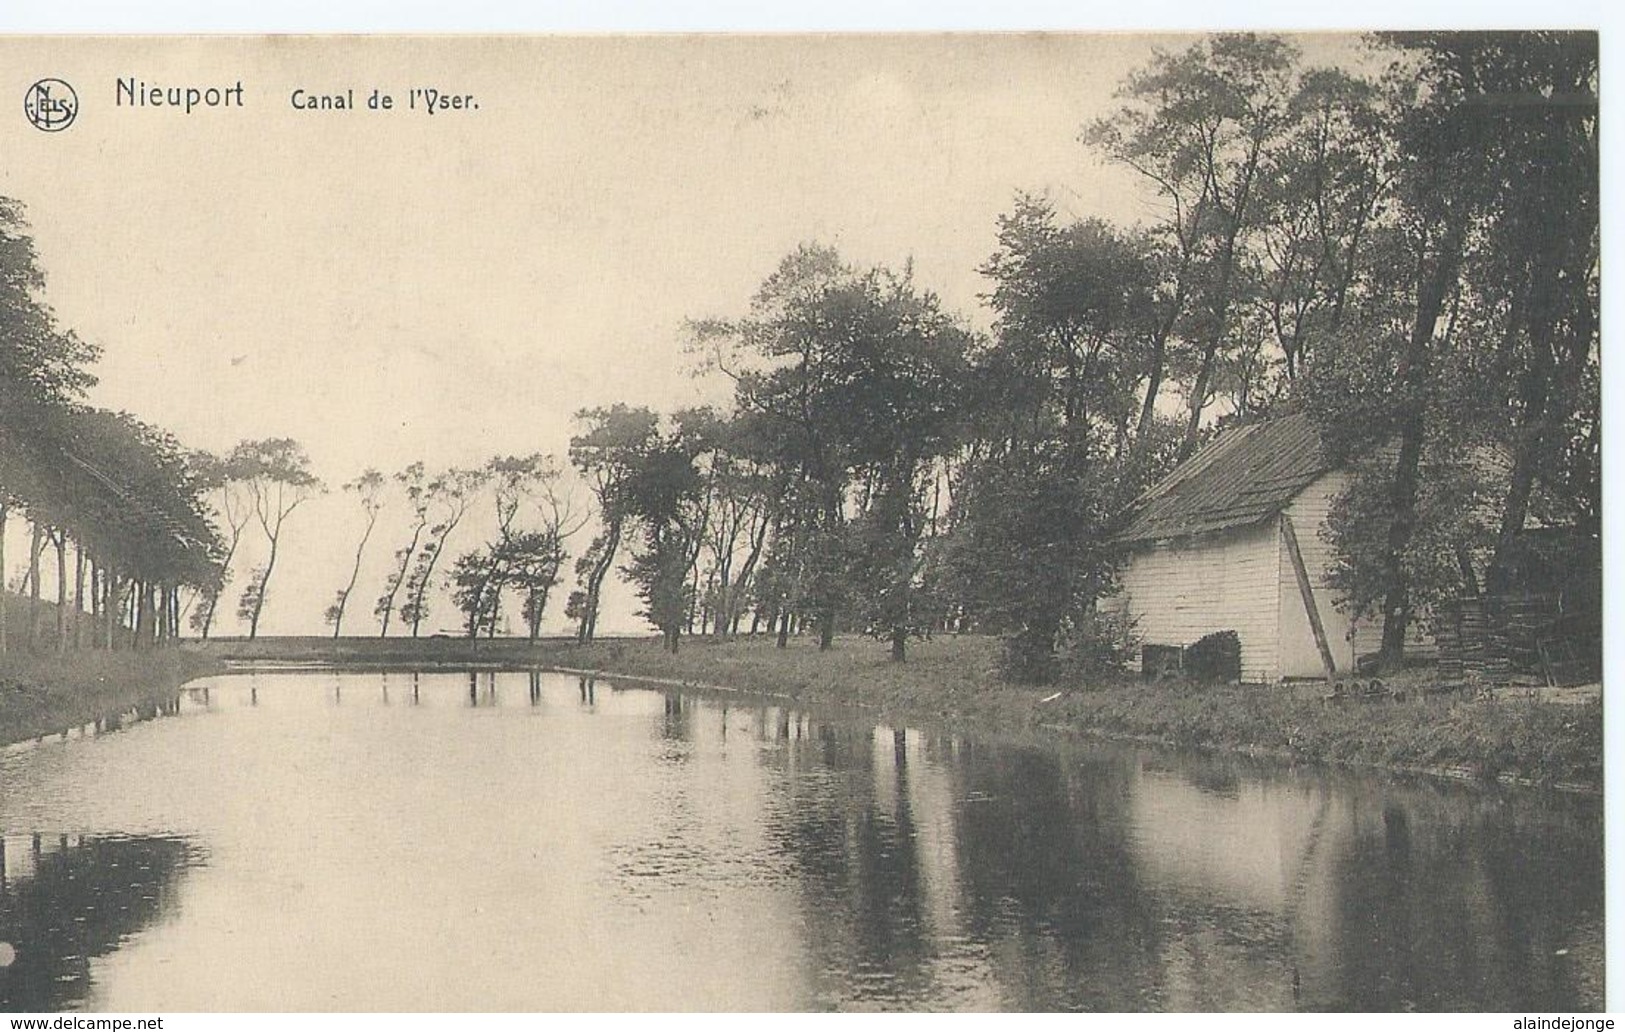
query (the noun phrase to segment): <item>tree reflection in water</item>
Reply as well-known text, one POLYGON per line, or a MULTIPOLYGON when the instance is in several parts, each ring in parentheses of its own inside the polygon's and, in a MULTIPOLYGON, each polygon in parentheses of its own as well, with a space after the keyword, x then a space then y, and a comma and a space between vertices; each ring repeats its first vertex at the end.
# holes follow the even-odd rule
POLYGON ((1601 986, 1582 984, 1561 951, 1576 941, 1601 942, 1601 842, 1585 802, 1545 805, 1470 788, 1399 784, 1378 778, 1303 775, 1238 762, 1134 750, 986 745, 949 735, 819 722, 783 711, 762 720, 778 747, 759 753, 778 801, 767 813, 769 842, 790 862, 799 901, 797 931, 810 955, 810 1007, 836 1008, 1076 1010, 1559 1009, 1601 1004, 1601 986))
MULTIPOLYGON (((441 912, 348 875, 351 852, 414 863, 428 848, 448 901, 467 888, 464 843, 426 848, 444 830, 476 829, 491 880, 474 886, 518 905, 487 908, 486 940, 525 950, 545 970, 557 927, 568 927, 572 961, 545 977, 504 982, 509 1004, 778 1009, 1139 1010, 1571 1010, 1601 1007, 1603 884, 1600 801, 1281 767, 1179 752, 1055 740, 990 740, 876 724, 871 714, 820 711, 682 687, 662 691, 517 671, 510 676, 427 675, 425 707, 384 708, 381 681, 336 695, 325 675, 251 709, 253 682, 220 696, 207 721, 178 721, 103 744, 32 747, 13 761, 11 826, 80 825, 86 812, 140 827, 189 827, 221 868, 283 847, 258 821, 219 822, 244 785, 283 780, 291 820, 314 780, 285 755, 315 717, 366 748, 320 751, 338 781, 367 791, 330 798, 315 833, 359 825, 372 833, 332 849, 300 920, 315 922, 352 903, 392 927, 440 927, 441 912), (140 783, 157 755, 177 786, 224 769, 217 805, 170 813, 178 799, 111 790, 140 783), (371 819, 378 798, 395 800, 388 822, 371 819), (480 786, 473 791, 436 793, 435 784, 480 786)), ((159 920, 209 943, 208 908, 162 910, 194 849, 181 839, 61 838, 10 838, 0 876, 0 939, 19 949, 0 982, 5 1007, 53 1010, 116 999, 126 968, 163 978, 170 958, 132 947, 128 963, 92 962, 159 920)), ((334 943, 328 955, 285 958, 290 998, 320 1005, 348 970, 401 970, 416 956, 367 953, 368 937, 334 943)), ((235 959, 214 944, 196 949, 191 977, 235 959)), ((412 999, 478 1007, 472 995, 412 999)))
POLYGON ((16 948, 13 963, 0 970, 0 1010, 41 1012, 62 1010, 84 1003, 91 990, 90 961, 119 947, 129 938, 166 915, 177 881, 196 858, 187 840, 174 837, 139 837, 57 838, 52 849, 42 837, 12 837, 1 840, 7 860, 0 876, 0 939, 16 948))

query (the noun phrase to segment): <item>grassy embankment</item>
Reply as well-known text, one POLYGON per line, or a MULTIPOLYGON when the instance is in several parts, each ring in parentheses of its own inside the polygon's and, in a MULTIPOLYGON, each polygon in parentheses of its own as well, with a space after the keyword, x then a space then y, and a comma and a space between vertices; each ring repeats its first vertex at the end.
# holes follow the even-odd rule
POLYGON ((55 653, 56 606, 49 601, 40 602, 40 642, 37 651, 26 646, 30 616, 28 600, 10 593, 0 594, 0 605, 6 605, 8 650, 0 655, 0 746, 59 732, 170 697, 183 683, 222 669, 219 660, 173 648, 106 651, 95 649, 70 649, 60 656, 55 653))
POLYGON ((656 642, 605 642, 558 653, 560 665, 717 684, 806 700, 863 705, 900 716, 977 722, 1008 729, 1037 727, 1282 759, 1600 789, 1603 740, 1601 701, 1562 705, 1510 689, 1491 701, 1452 696, 1424 697, 1416 690, 1406 702, 1327 702, 1324 684, 1283 687, 1159 683, 1123 678, 1100 684, 1028 688, 998 681, 995 643, 988 639, 965 637, 916 644, 906 665, 890 664, 882 644, 844 639, 835 652, 821 653, 804 641, 780 652, 764 641, 717 644, 690 641, 676 657, 661 653, 656 642))
POLYGON ((136 651, 72 651, 62 656, 12 651, 0 656, 0 745, 63 731, 167 697, 188 680, 219 670, 219 663, 209 658, 172 648, 136 651))
POLYGON ((585 645, 551 639, 533 648, 520 641, 482 642, 473 652, 462 639, 378 640, 267 639, 257 643, 210 643, 211 655, 291 660, 328 658, 357 663, 459 663, 472 659, 636 676, 778 696, 802 702, 865 707, 884 717, 974 724, 998 730, 1048 729, 1282 759, 1600 789, 1603 733, 1600 700, 1566 705, 1511 689, 1485 701, 1456 696, 1422 697, 1418 676, 1410 678, 1411 698, 1402 702, 1326 702, 1322 684, 1291 688, 1148 683, 1132 678, 1034 688, 1006 684, 997 677, 997 643, 987 638, 966 636, 913 643, 907 664, 890 663, 883 643, 844 637, 831 652, 819 652, 811 641, 795 640, 783 651, 764 639, 719 643, 687 638, 676 657, 663 652, 654 639, 607 640, 585 645))

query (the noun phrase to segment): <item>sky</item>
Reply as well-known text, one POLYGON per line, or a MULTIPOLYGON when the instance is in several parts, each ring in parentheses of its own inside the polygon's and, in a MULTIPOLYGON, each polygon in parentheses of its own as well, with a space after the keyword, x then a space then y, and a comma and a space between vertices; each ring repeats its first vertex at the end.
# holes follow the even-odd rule
MULTIPOLYGON (((0 112, 0 193, 25 203, 48 282, 45 296, 64 324, 104 349, 90 400, 164 426, 189 446, 222 452, 244 438, 295 437, 331 490, 290 517, 261 633, 322 633, 322 610, 346 578, 363 518, 337 487, 366 468, 474 466, 497 454, 551 453, 564 460, 577 409, 622 402, 663 409, 727 399, 727 384, 700 376, 684 344, 686 319, 738 314, 781 257, 803 242, 830 243, 856 264, 913 265, 916 280, 975 328, 988 325, 979 268, 993 250, 998 217, 1022 190, 1048 195, 1065 217, 1101 216, 1124 224, 1156 216, 1156 201, 1130 173, 1102 162, 1078 141, 1082 126, 1113 109, 1116 86, 1158 48, 1179 49, 1193 37, 1116 34, 987 34, 308 38, 0 38, 0 96, 21 98, 34 80, 49 76, 73 83, 81 103, 73 126, 50 134, 0 112), (117 104, 119 79, 160 86, 242 87, 242 106, 192 110, 117 104), (431 114, 405 106, 414 87, 471 97, 474 107, 431 114), (295 92, 349 96, 357 110, 296 110, 295 92), (395 98, 391 111, 368 109, 373 90, 395 98)), ((363 634, 406 514, 396 503, 372 540, 346 630, 363 634)), ((1299 40, 1310 62, 1359 60, 1354 37, 1319 35, 1299 40)), ((601 625, 609 631, 644 631, 627 588, 612 590, 601 625)), ((491 514, 475 511, 449 544, 453 555, 489 537, 491 514)), ((441 600, 427 630, 453 629, 457 615, 441 600)), ((251 533, 235 588, 264 549, 251 533)), ((561 630, 564 587, 545 626, 561 630)))

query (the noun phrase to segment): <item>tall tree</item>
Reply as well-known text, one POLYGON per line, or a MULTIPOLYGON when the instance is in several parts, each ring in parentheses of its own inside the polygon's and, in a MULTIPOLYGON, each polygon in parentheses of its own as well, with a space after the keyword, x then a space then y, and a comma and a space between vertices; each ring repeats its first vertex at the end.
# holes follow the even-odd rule
MULTIPOLYGON (((1153 339, 1163 343, 1179 318, 1194 345, 1195 370, 1187 392, 1188 410, 1182 453, 1187 455, 1196 446, 1218 363, 1230 340, 1234 310, 1244 288, 1243 265, 1248 237, 1259 220, 1259 194, 1271 152, 1290 123, 1296 48, 1279 37, 1220 33, 1175 54, 1159 52, 1147 67, 1132 74, 1119 92, 1125 106, 1086 129, 1085 140, 1111 158, 1145 177, 1168 206, 1158 230, 1170 249, 1166 272, 1171 282, 1164 317, 1167 329, 1153 339)), ((1142 431, 1150 429, 1160 378, 1160 363, 1154 366, 1141 419, 1142 431)))
MULTIPOLYGON (((848 599, 848 496, 853 484, 857 449, 882 398, 864 395, 875 384, 862 382, 861 373, 880 345, 876 333, 881 298, 889 285, 908 281, 880 269, 860 270, 846 264, 832 248, 805 244, 784 258, 759 288, 745 317, 732 320, 703 320, 690 324, 694 349, 707 355, 712 365, 735 380, 737 409, 759 415, 780 468, 792 473, 797 518, 780 521, 780 529, 797 537, 775 549, 782 560, 794 555, 798 575, 777 578, 781 585, 795 584, 796 598, 786 600, 815 619, 821 649, 832 645, 839 616, 848 599)), ((788 621, 788 605, 779 615, 788 621)))
POLYGON ((561 534, 558 525, 541 530, 529 530, 518 533, 508 542, 509 583, 520 593, 521 611, 531 642, 538 641, 550 594, 559 581, 564 562, 568 556, 564 543, 569 534, 561 534))
POLYGON ((648 409, 617 404, 611 407, 582 410, 575 415, 584 430, 570 439, 570 461, 586 480, 596 500, 600 530, 578 563, 580 593, 573 606, 578 623, 578 641, 593 641, 601 603, 601 591, 619 551, 628 515, 626 489, 643 456, 656 442, 658 418, 648 409))
POLYGON ((410 574, 406 582, 407 600, 400 605, 400 616, 403 622, 410 624, 412 637, 418 637, 422 623, 429 613, 429 592, 434 582, 434 572, 448 540, 475 501, 480 491, 489 480, 490 474, 487 469, 468 469, 452 468, 436 476, 428 482, 425 494, 435 522, 428 528, 429 538, 420 546, 410 574))
POLYGON ((1505 264, 1491 282, 1475 283, 1472 272, 1501 262, 1495 252, 1512 255, 1509 242, 1496 243, 1508 200, 1537 185, 1511 182, 1505 163, 1519 116, 1507 117, 1509 99, 1515 108, 1542 107, 1539 87, 1519 97, 1507 73, 1535 56, 1529 40, 1503 34, 1398 34, 1382 38, 1399 53, 1386 79, 1393 146, 1392 182, 1385 216, 1374 224, 1368 251, 1370 270, 1360 306, 1345 311, 1340 331, 1325 342, 1305 394, 1335 456, 1364 456, 1362 478, 1345 502, 1338 543, 1347 582, 1381 587, 1382 663, 1391 668, 1403 663, 1405 639, 1418 611, 1440 592, 1428 570, 1452 571, 1465 590, 1477 590, 1472 544, 1479 508, 1448 507, 1457 514, 1445 565, 1434 564, 1427 547, 1442 537, 1430 523, 1441 510, 1431 499, 1457 480, 1449 471, 1466 451, 1482 452, 1493 440, 1498 417, 1481 403, 1483 384, 1496 381, 1491 340, 1519 321, 1498 318, 1491 299, 1508 296, 1505 264), (1380 547, 1372 547, 1373 528, 1380 528, 1380 547))
POLYGON ((298 442, 285 438, 244 441, 234 449, 228 461, 239 469, 251 499, 255 518, 266 538, 268 553, 265 564, 256 570, 251 584, 245 590, 239 612, 249 622, 249 638, 255 638, 268 595, 270 580, 275 571, 285 521, 300 505, 323 490, 321 482, 310 470, 308 457, 298 442))
POLYGON ((230 459, 205 452, 196 452, 191 459, 201 486, 206 489, 216 518, 224 525, 224 552, 219 565, 220 575, 218 583, 208 583, 199 589, 199 603, 192 613, 191 624, 206 641, 214 624, 220 597, 231 578, 233 562, 237 554, 243 532, 253 515, 253 507, 244 478, 244 470, 230 459))
POLYGON ((934 548, 941 582, 966 620, 1004 637, 1006 672, 1022 680, 1043 681, 1055 675, 1063 646, 1112 584, 1111 520, 1167 462, 1169 424, 1154 419, 1129 431, 1139 409, 1136 391, 1152 390, 1165 318, 1156 308, 1158 258, 1147 240, 1093 221, 1062 225, 1048 203, 1020 196, 1014 211, 1000 220, 999 248, 982 270, 995 284, 989 299, 997 318, 995 338, 975 353, 965 407, 970 423, 953 461, 951 526, 934 548))
POLYGON ((358 581, 365 550, 385 503, 385 494, 388 482, 382 473, 375 469, 370 468, 342 486, 344 493, 354 496, 361 508, 364 520, 363 530, 355 551, 352 573, 344 588, 337 590, 334 601, 323 615, 333 626, 333 638, 339 638, 348 601, 358 581))
POLYGON ((429 482, 423 462, 415 462, 394 474, 393 479, 402 491, 411 514, 411 535, 405 546, 396 550, 394 557, 395 563, 386 579, 384 590, 375 602, 374 614, 380 621, 380 638, 386 637, 399 592, 407 580, 410 567, 423 533, 428 527, 430 519, 430 503, 429 482))
POLYGON ((689 576, 703 531, 703 482, 694 460, 702 439, 683 434, 681 426, 673 435, 651 437, 639 451, 629 456, 629 474, 623 486, 622 499, 625 514, 642 528, 642 540, 625 568, 644 603, 643 615, 660 630, 666 650, 677 653, 693 599, 689 576))
POLYGON ((539 637, 550 594, 559 581, 564 562, 568 557, 567 542, 584 528, 590 518, 590 513, 578 511, 575 495, 562 476, 550 476, 540 482, 535 502, 533 528, 515 534, 508 543, 509 583, 521 596, 521 611, 527 627, 529 640, 535 642, 539 637))
POLYGON ((1256 242, 1259 287, 1255 302, 1279 357, 1280 373, 1290 385, 1303 372, 1317 340, 1339 332, 1360 277, 1367 267, 1369 247, 1388 195, 1395 160, 1386 107, 1374 83, 1338 69, 1312 69, 1302 74, 1292 106, 1295 115, 1260 184, 1261 217, 1256 242))
MULTIPOLYGON (((1489 185, 1489 226, 1482 261, 1469 264, 1466 276, 1499 316, 1497 382, 1508 384, 1509 438, 1512 462, 1486 587, 1493 593, 1508 589, 1537 487, 1560 485, 1542 471, 1560 469, 1563 449, 1584 422, 1588 371, 1596 366, 1600 348, 1600 196, 1598 134, 1598 36, 1592 32, 1472 33, 1465 38, 1401 37, 1437 56, 1452 86, 1476 98, 1488 110, 1486 131, 1493 178, 1489 185)), ((1558 518, 1574 521, 1573 507, 1558 518)))

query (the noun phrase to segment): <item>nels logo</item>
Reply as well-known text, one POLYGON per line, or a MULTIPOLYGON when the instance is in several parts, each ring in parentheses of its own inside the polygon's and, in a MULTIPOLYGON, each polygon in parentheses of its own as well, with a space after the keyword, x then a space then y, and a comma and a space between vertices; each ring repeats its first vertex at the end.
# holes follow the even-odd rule
POLYGON ((76 118, 79 102, 73 87, 63 80, 45 77, 29 87, 24 98, 24 113, 32 125, 44 132, 59 132, 69 127, 76 118))

